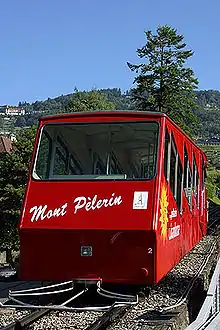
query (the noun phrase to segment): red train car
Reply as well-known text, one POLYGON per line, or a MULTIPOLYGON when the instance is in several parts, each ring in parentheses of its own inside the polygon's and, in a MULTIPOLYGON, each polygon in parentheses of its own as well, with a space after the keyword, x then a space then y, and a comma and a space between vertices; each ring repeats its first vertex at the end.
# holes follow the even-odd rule
POLYGON ((50 280, 54 281, 74 279, 94 279, 101 278, 103 282, 114 283, 155 284, 170 271, 178 262, 206 233, 207 216, 206 193, 204 182, 205 176, 206 156, 167 115, 161 113, 117 111, 113 112, 102 111, 87 113, 76 113, 43 117, 39 122, 30 174, 19 227, 20 235, 20 277, 24 280, 50 280))

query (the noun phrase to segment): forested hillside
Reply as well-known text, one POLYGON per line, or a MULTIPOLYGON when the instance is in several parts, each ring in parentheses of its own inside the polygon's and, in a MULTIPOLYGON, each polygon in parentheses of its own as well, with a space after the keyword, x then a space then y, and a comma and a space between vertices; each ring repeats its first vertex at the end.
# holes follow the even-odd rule
MULTIPOLYGON (((200 122, 197 132, 195 132, 197 137, 206 138, 220 137, 220 91, 206 90, 208 91, 196 91, 196 99, 198 108, 193 110, 199 118, 200 122)), ((3 129, 11 130, 15 127, 19 127, 30 126, 37 123, 37 120, 40 116, 45 114, 69 112, 66 106, 70 98, 76 96, 76 92, 71 94, 59 96, 53 99, 48 98, 46 101, 37 101, 33 103, 19 102, 19 106, 24 106, 26 113, 24 116, 12 117, 11 120, 4 121, 3 116, 0 117, 0 128, 3 129)), ((103 93, 110 102, 112 102, 117 110, 135 110, 135 105, 131 99, 131 92, 127 90, 124 94, 120 88, 113 88, 111 89, 103 89, 98 91, 99 93, 103 93)))
POLYGON ((198 91, 196 92, 197 96, 197 99, 198 109, 195 110, 196 115, 199 117, 200 121, 200 125, 199 130, 198 132, 201 137, 206 137, 208 138, 216 136, 220 137, 220 91, 208 90, 206 91, 198 91))

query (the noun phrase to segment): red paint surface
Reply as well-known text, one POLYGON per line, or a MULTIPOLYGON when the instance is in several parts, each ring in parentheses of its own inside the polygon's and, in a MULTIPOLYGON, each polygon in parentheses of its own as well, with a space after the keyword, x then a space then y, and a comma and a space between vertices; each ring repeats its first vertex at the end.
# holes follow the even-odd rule
POLYGON ((152 227, 152 218, 154 187, 154 180, 143 182, 122 181, 108 182, 104 181, 96 182, 88 182, 84 181, 78 182, 51 182, 33 181, 29 184, 26 203, 21 222, 21 228, 30 228, 31 230, 35 228, 68 229, 82 229, 131 230, 150 230, 152 227), (122 202, 120 205, 109 206, 98 209, 86 211, 85 209, 79 209, 74 215, 74 205, 73 201, 79 196, 92 197, 97 194, 97 200, 111 197, 113 192, 117 196, 121 196, 122 202), (30 209, 35 206, 47 205, 47 210, 60 207, 67 202, 67 212, 64 216, 47 218, 43 220, 31 221, 33 212, 30 214, 30 209), (133 210, 133 201, 134 191, 148 191, 148 210, 133 210), (146 222, 146 217, 149 219, 146 222))
POLYGON ((153 231, 129 231, 97 230, 37 230, 22 230, 21 235, 21 248, 23 252, 21 256, 20 264, 22 279, 26 280, 30 279, 34 280, 38 279, 60 281, 83 278, 102 278, 104 282, 139 283, 151 284, 154 280, 154 254, 147 254, 148 247, 154 246, 155 239, 153 231), (80 248, 85 245, 92 246, 92 256, 80 256, 80 248), (148 277, 142 268, 149 268, 148 277))
POLYGON ((57 117, 53 116, 47 117, 40 122, 39 129, 43 124, 51 122, 57 123, 93 121, 98 122, 124 120, 156 120, 160 122, 161 128, 156 179, 147 181, 73 181, 51 182, 36 181, 29 178, 20 225, 21 257, 21 278, 27 280, 67 280, 77 278, 95 278, 100 277, 106 282, 137 283, 151 284, 157 282, 199 241, 206 231, 206 202, 202 203, 202 185, 199 189, 199 206, 193 198, 192 210, 189 209, 187 200, 183 191, 183 212, 182 216, 177 211, 177 218, 168 220, 166 237, 161 237, 160 208, 161 189, 163 185, 167 188, 168 216, 177 206, 163 173, 164 141, 165 124, 173 133, 182 164, 184 160, 184 142, 186 144, 189 155, 189 159, 192 165, 192 150, 194 151, 199 171, 199 176, 202 176, 201 168, 202 157, 206 160, 205 156, 165 115, 157 114, 118 112, 107 113, 77 114, 57 117), (92 210, 79 209, 74 215, 74 199, 80 196, 91 197, 97 195, 97 199, 110 198, 113 193, 117 196, 121 196, 122 202, 118 205, 92 210), (47 210, 53 210, 67 203, 65 216, 53 217, 31 221, 31 208, 47 205, 47 210), (133 197, 135 191, 148 191, 148 206, 146 210, 133 210, 133 197), (80 249, 81 245, 91 245, 93 249, 93 255, 90 257, 80 256, 80 249), (179 236, 169 240, 168 235, 170 229, 177 225, 181 226, 179 236))

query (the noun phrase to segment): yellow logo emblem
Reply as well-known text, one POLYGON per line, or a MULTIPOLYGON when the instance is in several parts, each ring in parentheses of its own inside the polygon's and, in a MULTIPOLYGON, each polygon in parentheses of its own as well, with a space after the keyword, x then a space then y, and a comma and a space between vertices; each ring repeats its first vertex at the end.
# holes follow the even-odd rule
POLYGON ((167 190, 165 186, 166 185, 162 185, 161 195, 160 204, 160 218, 159 220, 161 224, 161 236, 165 239, 167 236, 167 232, 168 214, 168 209, 167 209, 169 202, 168 204, 167 197, 167 190))

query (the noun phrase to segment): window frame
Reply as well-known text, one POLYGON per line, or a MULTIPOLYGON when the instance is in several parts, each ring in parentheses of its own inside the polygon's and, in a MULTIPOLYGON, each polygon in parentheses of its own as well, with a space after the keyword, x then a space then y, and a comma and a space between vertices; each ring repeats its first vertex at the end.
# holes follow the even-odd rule
POLYGON ((186 145, 186 143, 184 143, 184 180, 184 184, 183 189, 188 202, 189 208, 191 212, 192 210, 192 202, 193 184, 193 173, 190 164, 188 151, 186 145), (185 152, 187 156, 187 162, 185 162, 185 152), (185 185, 186 182, 186 187, 185 185))
POLYGON ((193 192, 196 203, 197 208, 199 208, 199 183, 200 181, 199 172, 194 151, 193 152, 193 192))
POLYGON ((43 124, 40 128, 40 133, 36 142, 37 146, 34 156, 34 161, 31 170, 31 174, 32 180, 37 181, 43 182, 62 181, 69 181, 73 182, 86 181, 92 182, 97 181, 133 181, 131 182, 138 181, 147 181, 154 180, 158 173, 158 165, 160 148, 161 130, 161 122, 153 119, 151 120, 124 120, 102 121, 77 122, 47 123, 43 124), (40 146, 41 137, 43 133, 45 127, 52 126, 74 125, 103 124, 130 124, 134 123, 153 123, 157 125, 157 138, 155 143, 156 147, 155 158, 155 166, 154 175, 150 178, 128 178, 125 173, 122 178, 113 174, 113 178, 105 176, 106 174, 97 179, 90 177, 93 175, 83 175, 67 176, 69 175, 63 176, 54 176, 51 172, 54 166, 54 151, 53 149, 50 156, 52 159, 50 165, 50 169, 49 178, 43 179, 39 179, 34 176, 38 174, 35 172, 37 159, 38 159, 38 155, 40 146))
POLYGON ((164 158, 163 162, 164 174, 166 180, 169 186, 177 205, 180 215, 182 215, 183 209, 183 194, 182 196, 183 190, 183 167, 178 151, 175 141, 175 138, 173 133, 171 129, 169 134, 168 130, 166 126, 165 130, 164 149, 164 158), (175 170, 174 170, 173 187, 171 187, 171 175, 173 175, 170 170, 171 170, 171 162, 172 152, 174 155, 175 162, 174 166, 175 170), (178 188, 178 173, 179 163, 181 166, 181 173, 182 171, 180 185, 178 188), (167 145, 167 151, 166 148, 166 136, 168 136, 169 137, 167 145), (178 196, 180 196, 180 202, 179 204, 178 196), (164 160, 167 155, 167 161, 164 160), (166 164, 167 168, 164 168, 166 164))

